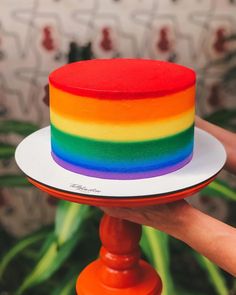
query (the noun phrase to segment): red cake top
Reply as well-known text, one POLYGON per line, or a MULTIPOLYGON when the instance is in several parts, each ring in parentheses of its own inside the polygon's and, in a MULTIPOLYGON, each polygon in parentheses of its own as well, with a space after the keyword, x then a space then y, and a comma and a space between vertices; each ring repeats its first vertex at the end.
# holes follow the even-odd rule
POLYGON ((77 62, 66 65, 52 72, 49 77, 50 84, 66 92, 82 96, 101 98, 118 99, 146 98, 163 96, 184 90, 195 84, 195 72, 192 70, 183 66, 167 62, 161 61, 142 59, 98 59, 94 60, 77 62))

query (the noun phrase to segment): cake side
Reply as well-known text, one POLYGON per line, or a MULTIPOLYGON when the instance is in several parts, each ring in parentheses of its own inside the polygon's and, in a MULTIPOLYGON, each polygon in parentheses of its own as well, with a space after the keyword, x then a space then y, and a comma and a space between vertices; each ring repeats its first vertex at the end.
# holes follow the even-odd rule
MULTIPOLYGON (((160 96, 160 87, 157 92, 158 97, 151 97, 135 98, 121 93, 121 98, 111 99, 102 97, 89 97, 67 92, 59 88, 55 87, 55 83, 50 83, 50 107, 52 155, 55 161, 64 168, 78 173, 96 177, 112 179, 136 179, 162 175, 176 170, 184 166, 191 160, 193 148, 194 128, 194 107, 195 87, 190 80, 188 87, 179 91, 168 93, 160 96)), ((130 96, 132 91, 127 91, 130 96)))

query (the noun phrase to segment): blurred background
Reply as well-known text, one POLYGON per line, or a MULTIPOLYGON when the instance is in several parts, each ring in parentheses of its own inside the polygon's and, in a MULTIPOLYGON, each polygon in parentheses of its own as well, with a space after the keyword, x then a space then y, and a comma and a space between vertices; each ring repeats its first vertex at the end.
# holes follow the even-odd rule
MULTIPOLYGON (((46 93, 47 77, 50 72, 63 64, 75 61, 96 58, 136 57, 166 60, 182 64, 196 70, 198 76, 197 99, 197 113, 208 120, 232 131, 236 131, 236 1, 232 0, 49 0, 1 0, 0 5, 0 294, 74 294, 73 288, 75 279, 81 268, 98 255, 99 243, 97 232, 101 213, 94 208, 58 201, 34 188, 28 183, 17 167, 14 160, 14 151, 17 144, 27 135, 40 128, 49 124, 48 100, 46 93), (77 212, 72 219, 71 228, 63 230, 63 224, 73 212, 77 212)), ((160 271, 165 287, 163 295, 188 294, 215 295, 236 294, 236 284, 233 278, 216 267, 203 257, 196 254, 180 242, 156 231, 151 232, 156 241, 156 247, 161 247, 164 254, 160 257, 155 257, 155 252, 151 249, 144 229, 142 244, 143 257, 148 260, 160 271), (158 262, 165 267, 160 270, 158 262)), ((236 177, 223 171, 218 179, 198 195, 190 198, 193 205, 206 212, 232 225, 236 225, 235 209, 236 205, 236 177)))

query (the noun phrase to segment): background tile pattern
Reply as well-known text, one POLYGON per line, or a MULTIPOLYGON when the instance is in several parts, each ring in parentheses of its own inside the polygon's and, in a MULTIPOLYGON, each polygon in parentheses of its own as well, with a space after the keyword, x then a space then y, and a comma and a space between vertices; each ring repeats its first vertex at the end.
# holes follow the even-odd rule
MULTIPOLYGON (((44 90, 49 72, 67 62, 73 54, 74 46, 82 52, 86 48, 90 48, 94 57, 99 58, 126 57, 141 57, 173 61, 194 68, 198 74, 198 112, 203 115, 224 107, 236 107, 236 99, 230 94, 226 94, 222 89, 220 81, 225 67, 217 64, 208 68, 209 63, 222 57, 233 48, 234 43, 228 44, 224 37, 236 31, 236 1, 231 0, 46 0, 23 0, 19 1, 9 0, 1 0, 0 7, 0 118, 32 121, 41 126, 47 126, 49 121, 47 107, 43 102, 44 90)), ((47 197, 42 198, 42 193, 33 188, 25 189, 3 189, 0 194, 0 221, 9 231, 16 235, 24 234, 41 225, 50 222, 53 216, 53 201, 47 197)), ((17 167, 13 161, 5 161, 0 168, 1 172, 8 173, 16 171, 17 167)), ((7 140, 15 143, 19 142, 20 138, 12 136, 7 136, 7 140)))

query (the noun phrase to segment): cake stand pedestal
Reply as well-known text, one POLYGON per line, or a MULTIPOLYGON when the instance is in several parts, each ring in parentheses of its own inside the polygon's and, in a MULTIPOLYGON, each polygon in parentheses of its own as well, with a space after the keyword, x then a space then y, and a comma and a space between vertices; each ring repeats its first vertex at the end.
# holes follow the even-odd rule
MULTIPOLYGON (((97 206, 108 206, 129 207, 146 206, 172 202, 189 196, 199 191, 213 180, 222 168, 227 158, 223 147, 220 142, 206 132, 196 129, 194 155, 190 163, 177 171, 162 176, 136 180, 114 180, 94 178, 74 173, 64 169, 54 162, 50 153, 50 128, 44 128, 32 134, 23 140, 16 150, 16 160, 19 167, 23 170, 32 184, 51 195, 64 200, 97 206)), ((99 258, 86 267, 79 276, 76 286, 77 294, 84 295, 160 295, 162 288, 161 279, 153 268, 147 263, 140 259, 139 241, 141 236, 141 226, 131 222, 111 217, 105 214, 101 221, 100 228, 100 234, 102 245, 99 258)))
POLYGON ((147 263, 140 259, 139 241, 141 236, 141 226, 127 221, 111 217, 105 214, 101 220, 100 229, 100 234, 102 245, 100 252, 100 258, 92 263, 84 269, 78 278, 76 288, 77 294, 82 295, 109 295, 127 294, 160 295, 162 288, 161 280, 153 268, 147 263))

